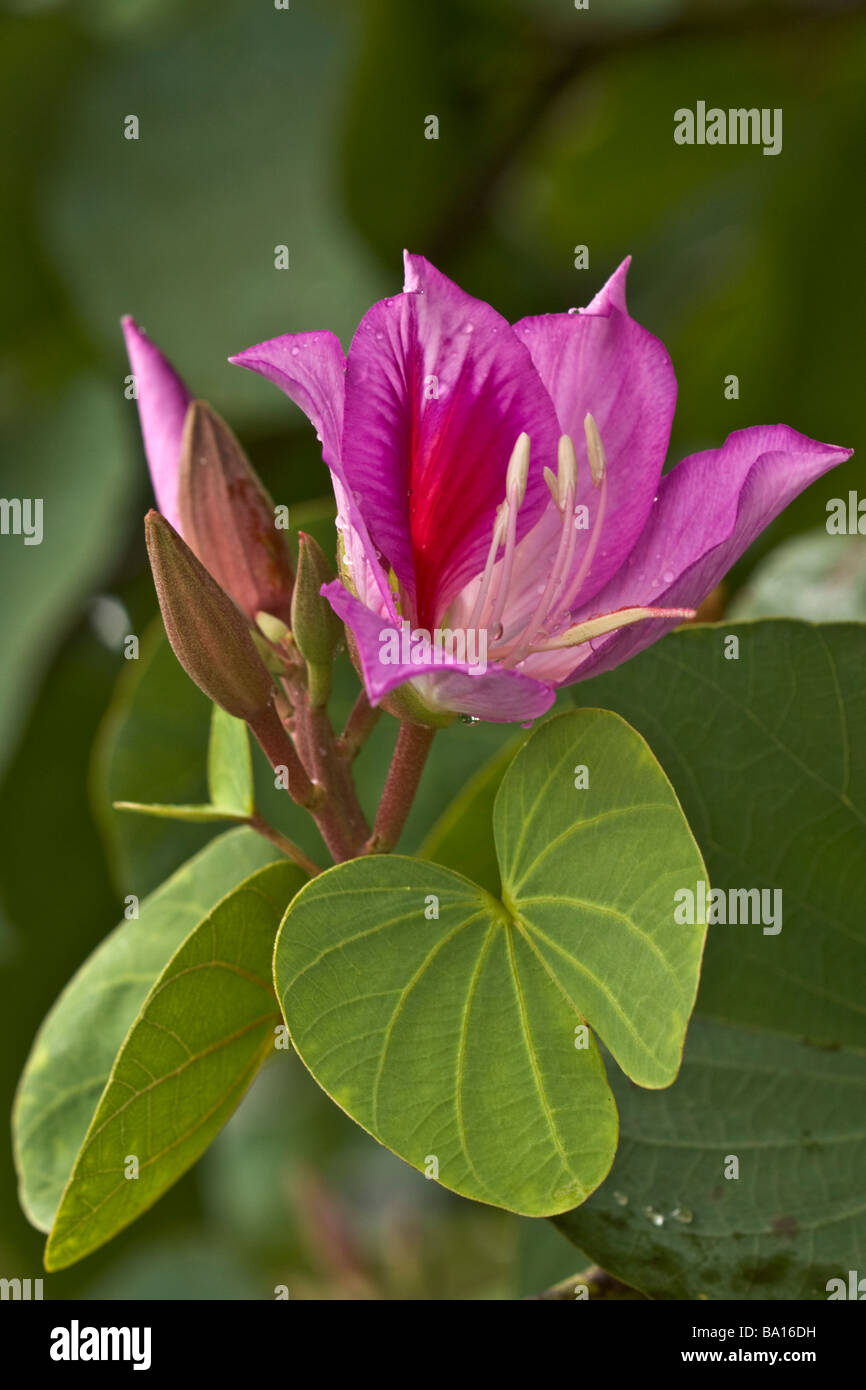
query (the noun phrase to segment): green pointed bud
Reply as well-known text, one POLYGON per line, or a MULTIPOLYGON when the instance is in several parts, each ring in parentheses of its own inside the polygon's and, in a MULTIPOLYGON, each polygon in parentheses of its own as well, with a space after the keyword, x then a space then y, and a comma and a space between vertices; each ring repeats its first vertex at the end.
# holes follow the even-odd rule
POLYGON ((343 635, 343 625, 321 592, 321 587, 334 579, 334 572, 324 552, 312 536, 302 532, 299 536, 299 557, 292 602, 291 623, 294 642, 307 663, 311 706, 318 707, 326 704, 330 694, 333 658, 337 646, 343 635))
POLYGON ((272 679, 255 648, 246 618, 164 517, 152 510, 145 519, 146 543, 163 620, 172 649, 188 675, 213 702, 235 716, 254 724, 271 704, 274 691, 272 679))
POLYGON ((205 402, 192 401, 185 418, 178 487, 178 504, 182 535, 218 583, 252 619, 261 609, 289 621, 293 575, 284 533, 276 528, 274 505, 229 427, 205 402))

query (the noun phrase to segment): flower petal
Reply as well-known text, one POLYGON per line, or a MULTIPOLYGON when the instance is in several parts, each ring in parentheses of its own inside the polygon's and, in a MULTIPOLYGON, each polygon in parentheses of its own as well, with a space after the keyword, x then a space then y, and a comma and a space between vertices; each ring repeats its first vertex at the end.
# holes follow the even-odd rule
POLYGON ((231 363, 261 374, 274 383, 302 409, 313 425, 321 442, 324 461, 332 472, 338 512, 337 526, 343 537, 344 552, 354 585, 363 601, 374 603, 389 612, 393 606, 381 566, 356 503, 346 483, 341 457, 345 388, 346 361, 339 340, 332 332, 324 331, 282 335, 251 347, 229 358, 231 363))
MULTIPOLYGON (((574 617, 576 623, 594 614, 635 604, 697 608, 762 530, 810 483, 849 457, 851 450, 814 441, 784 425, 752 427, 730 434, 721 448, 688 456, 664 477, 646 528, 620 573, 574 617)), ((651 620, 602 639, 582 656, 569 679, 583 679, 613 668, 668 632, 678 622, 651 620)), ((530 657, 525 668, 543 680, 548 670, 530 657)))
MULTIPOLYGON (((584 418, 589 411, 598 426, 607 459, 608 492, 603 527, 591 569, 580 590, 581 605, 597 593, 624 561, 640 535, 657 492, 667 448, 676 399, 676 379, 665 345, 629 316, 625 302, 626 259, 583 312, 544 315, 520 320, 514 330, 527 347, 555 406, 562 432, 573 439, 579 458, 577 502, 589 508, 589 527, 582 536, 591 535, 600 495, 591 484, 584 437, 584 418)), ((560 523, 554 508, 550 508, 544 522, 524 544, 520 565, 532 569, 556 540, 560 523)), ((577 573, 583 546, 577 546, 572 572, 577 573)))
POLYGON ((229 358, 230 362, 256 372, 273 382, 301 408, 314 426, 322 444, 324 461, 331 467, 339 463, 343 420, 346 363, 340 342, 332 332, 324 331, 282 335, 249 348, 229 358))
MULTIPOLYGON (((381 659, 382 645, 388 626, 387 621, 362 604, 337 580, 321 588, 334 610, 352 631, 356 642, 366 688, 371 702, 375 704, 397 687, 411 679, 428 704, 494 722, 526 721, 537 718, 549 708, 556 696, 551 687, 523 674, 492 665, 485 671, 473 675, 469 663, 427 660, 420 662, 385 662, 381 659)), ((399 632, 398 624, 392 630, 399 632)))
POLYGON ((394 570, 421 626, 434 627, 453 596, 483 567, 491 537, 495 511, 503 499, 508 460, 520 432, 528 432, 532 442, 532 466, 517 533, 521 536, 542 512, 547 496, 542 469, 555 461, 557 434, 555 411, 526 350, 505 319, 485 303, 469 296, 421 257, 406 254, 405 292, 375 304, 360 323, 349 352, 343 442, 344 471, 375 541, 394 570))
POLYGON ((121 321, 130 364, 136 384, 138 410, 145 451, 158 508, 174 528, 180 533, 180 522, 177 500, 178 476, 184 425, 187 409, 192 397, 185 384, 167 360, 130 316, 125 316, 121 321))

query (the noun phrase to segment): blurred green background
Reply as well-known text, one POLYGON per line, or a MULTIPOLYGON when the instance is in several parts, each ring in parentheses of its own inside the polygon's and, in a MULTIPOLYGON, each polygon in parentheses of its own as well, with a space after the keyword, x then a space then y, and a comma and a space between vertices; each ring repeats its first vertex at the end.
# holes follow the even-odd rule
MULTIPOLYGON (((814 437, 857 448, 866 424, 863 276, 866 14, 863 3, 595 0, 582 12, 569 0, 292 0, 290 9, 213 0, 20 0, 0 6, 0 136, 5 182, 0 239, 0 493, 46 499, 43 545, 0 539, 0 968, 0 1087, 6 1109, 38 1023, 69 975, 118 918, 124 893, 145 893, 202 842, 203 830, 118 818, 109 799, 195 800, 202 791, 207 708, 159 643, 140 523, 150 498, 118 323, 132 312, 201 395, 231 420, 274 495, 301 519, 328 488, 312 430, 273 386, 227 365, 227 354, 281 332, 330 327, 347 343, 364 308, 401 285, 401 247, 422 251, 467 289, 511 317, 585 304, 623 257, 631 252, 630 310, 668 344, 681 387, 670 460, 719 443, 733 428, 782 420, 814 437), (783 108, 784 150, 773 159, 754 147, 679 148, 673 141, 673 111, 703 99, 710 105, 783 108), (123 661, 125 634, 142 634, 142 660, 123 661), (275 246, 289 246, 290 269, 274 269, 275 246), (123 138, 126 116, 139 117, 139 140, 123 138), (739 376, 739 400, 725 399, 724 378, 739 376), (575 246, 589 247, 589 269, 574 268, 575 246), (439 140, 424 138, 427 116, 439 117, 439 140)), ((381 1150, 321 1095, 297 1062, 272 1062, 208 1156, 149 1216, 80 1267, 46 1279, 46 1296, 261 1298, 286 1283, 293 1297, 497 1298, 538 1291, 580 1267, 580 1256, 549 1226, 453 1199, 381 1150)), ((737 611, 866 618, 865 540, 825 544, 826 501, 858 485, 857 458, 799 500, 755 546, 728 585, 737 611)), ((39 1277, 42 1240, 18 1211, 10 1149, 0 1145, 0 1274, 39 1277)), ((416 841, 466 771, 502 742, 499 732, 456 730, 464 748, 429 772, 412 832, 416 841)))

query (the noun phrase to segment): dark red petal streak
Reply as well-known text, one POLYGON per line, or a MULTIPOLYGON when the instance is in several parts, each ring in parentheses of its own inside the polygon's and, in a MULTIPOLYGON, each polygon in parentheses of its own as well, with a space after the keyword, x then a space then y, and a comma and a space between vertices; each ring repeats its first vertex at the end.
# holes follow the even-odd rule
POLYGON ((532 440, 532 466, 518 532, 522 536, 542 512, 547 496, 542 466, 555 466, 557 423, 553 406, 528 353, 506 320, 485 303, 466 294, 421 257, 407 256, 406 290, 373 306, 360 324, 349 352, 342 454, 345 475, 373 537, 412 603, 412 619, 421 626, 435 627, 453 597, 484 565, 497 507, 503 499, 508 461, 518 435, 525 430, 532 440))

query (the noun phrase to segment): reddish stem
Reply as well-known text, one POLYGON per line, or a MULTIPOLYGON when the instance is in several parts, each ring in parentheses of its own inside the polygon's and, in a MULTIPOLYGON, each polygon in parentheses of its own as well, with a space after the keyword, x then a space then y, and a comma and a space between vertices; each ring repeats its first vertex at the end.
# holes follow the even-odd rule
POLYGON ((397 844, 416 793, 435 732, 434 728, 405 721, 401 725, 372 833, 364 848, 365 853, 389 852, 397 844))

